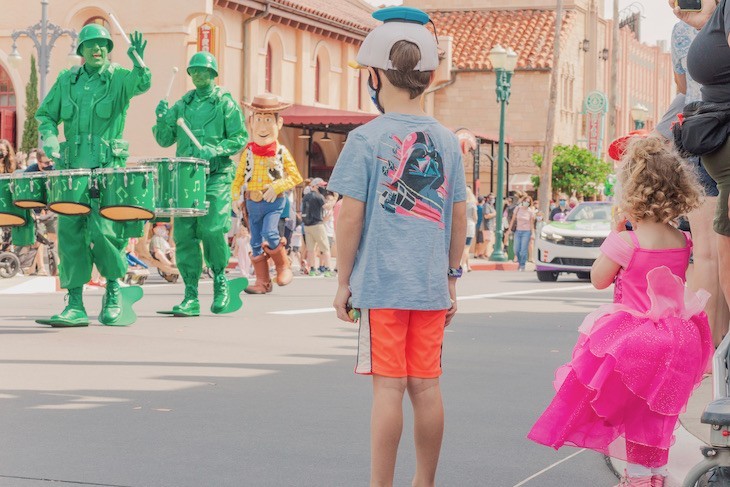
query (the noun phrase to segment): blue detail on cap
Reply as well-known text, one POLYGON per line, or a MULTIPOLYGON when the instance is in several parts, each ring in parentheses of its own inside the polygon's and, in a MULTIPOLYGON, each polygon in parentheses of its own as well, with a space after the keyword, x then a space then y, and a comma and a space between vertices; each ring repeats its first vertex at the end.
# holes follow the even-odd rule
POLYGON ((427 24, 431 19, 428 14, 422 10, 416 8, 403 6, 394 6, 392 7, 383 8, 371 13, 374 19, 384 22, 406 22, 417 23, 423 25, 427 24))

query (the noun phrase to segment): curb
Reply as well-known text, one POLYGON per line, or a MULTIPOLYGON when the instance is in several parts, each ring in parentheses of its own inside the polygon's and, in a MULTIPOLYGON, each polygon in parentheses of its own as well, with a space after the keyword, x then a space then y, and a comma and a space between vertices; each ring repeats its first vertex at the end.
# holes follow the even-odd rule
POLYGON ((520 264, 512 262, 481 262, 477 261, 477 262, 470 261, 470 268, 474 271, 517 271, 520 264))

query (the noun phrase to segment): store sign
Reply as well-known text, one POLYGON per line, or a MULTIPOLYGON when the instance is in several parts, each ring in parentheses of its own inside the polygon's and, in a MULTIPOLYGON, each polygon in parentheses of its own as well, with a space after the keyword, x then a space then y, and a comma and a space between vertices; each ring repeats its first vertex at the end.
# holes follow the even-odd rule
POLYGON ((217 57, 215 37, 216 39, 216 27, 208 22, 206 22, 197 28, 197 50, 200 52, 209 52, 217 57))
POLYGON ((584 115, 586 115, 587 141, 588 150, 597 157, 601 157, 605 117, 608 109, 608 100, 605 94, 601 92, 595 91, 588 94, 584 106, 584 115))

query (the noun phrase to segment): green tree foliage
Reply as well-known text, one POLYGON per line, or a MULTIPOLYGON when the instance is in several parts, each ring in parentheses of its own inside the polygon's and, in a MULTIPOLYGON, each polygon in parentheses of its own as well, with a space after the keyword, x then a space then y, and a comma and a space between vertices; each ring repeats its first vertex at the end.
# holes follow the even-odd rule
POLYGON ((29 150, 38 147, 38 122, 34 117, 39 106, 38 83, 38 76, 36 66, 36 61, 32 54, 31 59, 30 79, 26 87, 26 102, 25 109, 26 117, 23 132, 23 137, 20 149, 27 154, 29 150))
MULTIPOLYGON (((589 196, 598 194, 599 190, 598 186, 605 183, 607 177, 612 171, 612 165, 598 158, 586 149, 575 146, 557 145, 554 150, 552 178, 552 191, 570 194, 574 193, 589 196)), ((542 155, 535 153, 532 160, 539 168, 542 163, 542 155)), ((532 182, 536 189, 539 185, 539 176, 532 176, 532 182)))

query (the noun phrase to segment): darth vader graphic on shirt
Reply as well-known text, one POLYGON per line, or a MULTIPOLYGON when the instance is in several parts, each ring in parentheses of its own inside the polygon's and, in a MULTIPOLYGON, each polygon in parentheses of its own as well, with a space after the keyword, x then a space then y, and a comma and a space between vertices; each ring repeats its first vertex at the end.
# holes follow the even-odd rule
POLYGON ((390 137, 394 144, 391 158, 381 159, 384 191, 380 195, 379 202, 387 212, 415 217, 438 223, 443 228, 443 209, 447 188, 442 156, 436 149, 432 138, 427 132, 412 132, 402 140, 395 136, 390 137))

